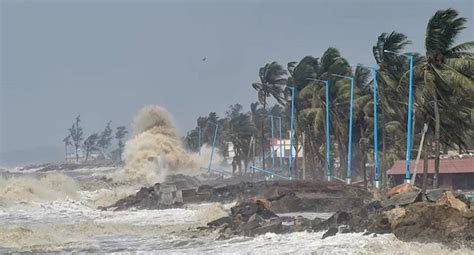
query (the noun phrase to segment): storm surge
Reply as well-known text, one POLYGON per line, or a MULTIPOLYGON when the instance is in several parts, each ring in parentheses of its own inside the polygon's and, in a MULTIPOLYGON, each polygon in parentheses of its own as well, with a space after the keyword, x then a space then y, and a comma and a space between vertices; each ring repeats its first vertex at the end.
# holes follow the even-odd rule
POLYGON ((33 177, 27 176, 19 177, 15 177, 7 179, 0 177, 0 206, 8 206, 19 203, 27 205, 31 203, 40 203, 45 201, 49 201, 70 198, 77 198, 78 196, 77 192, 78 186, 75 180, 63 174, 50 174, 43 177, 33 177))
POLYGON ((152 106, 150 105, 143 108, 139 111, 133 122, 133 130, 131 139, 127 141, 124 154, 125 165, 123 170, 112 178, 119 183, 124 184, 135 184, 148 185, 163 181, 167 174, 176 173, 190 173, 198 171, 199 165, 195 157, 186 152, 178 136, 170 114, 167 110, 159 106, 152 106))

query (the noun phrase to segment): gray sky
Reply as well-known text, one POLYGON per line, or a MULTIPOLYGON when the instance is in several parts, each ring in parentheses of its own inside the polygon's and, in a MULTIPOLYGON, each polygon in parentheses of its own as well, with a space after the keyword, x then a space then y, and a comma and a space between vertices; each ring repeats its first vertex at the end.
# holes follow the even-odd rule
POLYGON ((460 11, 461 15, 468 18, 468 27, 458 41, 473 40, 473 1, 408 0, 398 1, 375 0, 345 1, 326 0, 316 1, 157 1, 2 1, 1 7, 0 153, 39 148, 62 148, 62 140, 76 115, 81 113, 86 134, 102 130, 108 120, 112 120, 114 125, 129 125, 134 115, 145 104, 158 104, 164 106, 172 113, 181 134, 195 125, 196 118, 211 111, 224 112, 228 105, 238 102, 246 106, 257 98, 250 84, 258 79, 258 68, 268 62, 275 60, 285 65, 290 61, 297 61, 306 55, 321 56, 327 47, 336 47, 352 63, 372 63, 371 47, 382 32, 398 31, 406 34, 413 43, 407 50, 422 52, 427 21, 439 9, 453 7, 460 11))

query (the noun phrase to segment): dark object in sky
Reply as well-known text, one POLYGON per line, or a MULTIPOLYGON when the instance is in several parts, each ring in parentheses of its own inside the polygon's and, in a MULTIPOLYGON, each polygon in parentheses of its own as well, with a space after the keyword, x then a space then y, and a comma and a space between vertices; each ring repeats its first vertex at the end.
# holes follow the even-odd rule
POLYGON ((207 58, 205 56, 202 60, 202 61, 206 61, 207 58))

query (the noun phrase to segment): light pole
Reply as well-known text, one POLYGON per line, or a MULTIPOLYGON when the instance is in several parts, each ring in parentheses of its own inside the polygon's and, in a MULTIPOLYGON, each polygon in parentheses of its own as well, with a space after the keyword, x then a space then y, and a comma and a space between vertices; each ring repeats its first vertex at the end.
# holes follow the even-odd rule
POLYGON ((374 180, 375 186, 376 188, 380 188, 380 176, 379 172, 378 155, 378 125, 377 104, 377 68, 374 66, 371 67, 359 64, 358 66, 363 66, 369 68, 371 71, 373 83, 373 111, 374 119, 373 117, 374 139, 374 180))
MULTIPOLYGON (((272 141, 274 141, 274 131, 273 133, 274 126, 274 122, 273 120, 274 118, 278 119, 279 123, 279 149, 280 165, 280 169, 283 169, 283 161, 282 134, 282 118, 279 116, 278 116, 266 114, 264 116, 270 117, 272 122, 272 141)), ((272 152, 272 158, 273 156, 274 154, 274 142, 272 142, 272 147, 273 145, 272 152)), ((272 164, 273 170, 275 170, 274 165, 274 159, 273 157, 272 159, 272 164)))
POLYGON ((323 82, 325 85, 325 94, 326 114, 326 165, 326 171, 327 181, 331 181, 332 179, 331 169, 330 158, 330 130, 329 103, 329 81, 325 80, 316 79, 308 78, 308 80, 316 81, 319 82, 323 82))
POLYGON ((210 158, 208 169, 209 173, 211 170, 211 166, 213 158, 214 151, 215 147, 216 140, 218 128, 218 123, 210 122, 211 123, 215 125, 215 129, 214 134, 212 146, 210 158))
POLYGON ((294 111, 295 91, 295 87, 288 87, 291 91, 292 92, 291 97, 291 110, 290 117, 290 147, 289 151, 288 168, 288 174, 291 181, 292 178, 292 157, 293 141, 294 121, 294 111))
POLYGON ((405 182, 406 183, 410 183, 411 176, 410 168, 411 158, 412 128, 412 107, 413 85, 413 63, 414 59, 412 55, 404 54, 400 54, 396 52, 387 50, 384 50, 385 53, 389 53, 394 54, 398 56, 402 56, 406 57, 409 61, 409 84, 408 107, 408 113, 407 136, 406 159, 405 182))
POLYGON ((272 157, 272 169, 274 172, 275 168, 275 163, 274 146, 274 119, 272 115, 271 117, 271 129, 272 145, 271 155, 272 157))
POLYGON ((350 86, 351 87, 350 92, 350 98, 349 119, 349 127, 348 148, 347 170, 346 182, 348 184, 352 184, 352 124, 353 106, 354 86, 354 81, 353 77, 340 75, 336 74, 332 74, 332 76, 348 79, 349 79, 351 83, 350 86))

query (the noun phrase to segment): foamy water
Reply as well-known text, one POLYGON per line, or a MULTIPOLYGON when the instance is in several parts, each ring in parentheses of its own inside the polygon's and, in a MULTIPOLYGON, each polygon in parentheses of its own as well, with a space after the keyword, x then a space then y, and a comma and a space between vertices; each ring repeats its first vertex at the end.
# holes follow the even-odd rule
POLYGON ((405 243, 398 240, 392 235, 366 236, 359 234, 342 234, 321 240, 323 232, 312 233, 304 232, 278 235, 269 233, 258 237, 238 237, 227 240, 217 240, 218 235, 202 236, 191 236, 186 229, 204 225, 208 221, 225 215, 225 207, 215 204, 192 205, 186 208, 161 210, 150 210, 111 212, 98 211, 74 200, 67 200, 39 204, 39 206, 20 209, 0 209, 0 252, 16 252, 20 251, 43 252, 61 251, 66 252, 154 252, 170 254, 214 254, 218 253, 235 254, 341 254, 448 254, 469 254, 469 250, 450 251, 438 244, 405 243))
MULTIPOLYGON (((114 202, 118 191, 105 187, 98 189, 73 191, 74 196, 58 195, 51 196, 49 191, 41 191, 48 196, 30 195, 31 201, 16 200, 13 204, 10 197, 9 204, 0 204, 0 253, 13 252, 111 252, 119 253, 140 252, 171 254, 214 254, 218 253, 235 254, 392 254, 473 254, 468 249, 451 251, 438 244, 405 243, 398 240, 392 235, 366 236, 359 234, 342 234, 321 240, 323 232, 312 233, 304 232, 278 235, 268 234, 252 238, 248 237, 237 237, 227 240, 218 240, 218 233, 204 236, 197 233, 196 227, 203 226, 210 221, 226 215, 232 205, 211 204, 189 205, 183 208, 160 210, 136 210, 113 212, 97 210, 97 201, 103 196, 114 202)), ((32 182, 23 182, 4 180, 4 184, 19 183, 23 185, 32 184, 56 183, 55 179, 27 175, 14 178, 25 178, 32 182)), ((280 216, 295 216, 328 218, 330 213, 297 213, 283 214, 280 216)), ((68 177, 55 177, 59 180, 69 180, 68 177)), ((19 191, 29 191, 24 186, 19 191)), ((95 169, 89 169, 91 176, 95 169)), ((57 190, 59 187, 48 187, 57 190)), ((21 193, 14 193, 21 197, 21 193)))
MULTIPOLYGON (((218 240, 219 233, 201 234, 195 229, 199 226, 205 226, 207 222, 227 215, 231 205, 212 204, 188 205, 183 208, 160 210, 133 210, 117 212, 102 211, 97 209, 98 206, 109 205, 129 194, 135 193, 139 187, 163 180, 168 173, 183 173, 194 175, 209 157, 209 149, 203 148, 200 156, 186 153, 180 143, 168 112, 160 107, 149 106, 141 110, 135 119, 133 136, 127 143, 125 153, 125 168, 107 167, 54 170, 44 173, 39 173, 40 169, 29 168, 26 172, 21 169, 0 169, 0 253, 21 252, 105 252, 124 253, 137 252, 171 254, 292 254, 474 254, 466 249, 451 251, 438 244, 405 243, 398 240, 392 235, 366 236, 359 234, 342 234, 322 240, 323 232, 312 233, 304 232, 288 234, 267 234, 253 238, 247 237, 237 237, 227 240, 218 240), (5 171, 8 178, 1 177, 5 171)), ((295 216, 327 218, 331 215, 310 212, 285 214, 281 216, 295 216)), ((216 162, 221 161, 216 156, 216 162)))

